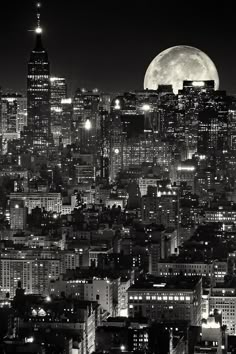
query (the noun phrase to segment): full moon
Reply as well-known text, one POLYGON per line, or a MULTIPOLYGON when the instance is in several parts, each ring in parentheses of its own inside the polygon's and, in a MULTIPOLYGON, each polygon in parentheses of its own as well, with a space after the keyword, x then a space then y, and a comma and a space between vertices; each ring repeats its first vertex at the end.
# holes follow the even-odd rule
POLYGON ((216 91, 219 87, 219 78, 217 70, 212 60, 202 51, 196 48, 189 46, 180 45, 165 50, 155 57, 147 69, 144 80, 144 89, 151 89, 156 90, 159 85, 172 85, 174 93, 177 94, 179 89, 182 89, 184 80, 194 81, 201 80, 199 81, 214 80, 216 91))

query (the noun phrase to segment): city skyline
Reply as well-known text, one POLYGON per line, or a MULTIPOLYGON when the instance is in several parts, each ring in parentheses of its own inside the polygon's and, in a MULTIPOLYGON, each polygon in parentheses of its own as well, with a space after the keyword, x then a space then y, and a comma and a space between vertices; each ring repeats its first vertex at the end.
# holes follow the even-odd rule
POLYGON ((191 7, 182 2, 168 3, 149 1, 144 3, 56 1, 31 1, 12 4, 4 3, 0 17, 0 44, 3 53, 0 68, 0 353, 73 354, 236 354, 236 105, 234 63, 236 55, 234 40, 234 13, 229 6, 207 8, 199 2, 191 7))
MULTIPOLYGON (((98 4, 94 3, 94 11, 90 11, 90 4, 83 4, 72 1, 69 6, 65 1, 57 2, 53 0, 49 2, 43 2, 43 12, 42 21, 45 47, 49 52, 53 75, 66 76, 70 91, 74 91, 76 87, 98 88, 102 90, 115 92, 125 90, 142 89, 144 75, 148 66, 155 56, 163 50, 175 45, 191 45, 197 47, 208 55, 216 65, 220 78, 220 88, 235 93, 234 84, 236 76, 234 61, 236 57, 236 46, 234 42, 233 14, 230 10, 230 5, 221 9, 200 2, 198 7, 189 8, 182 2, 170 6, 149 1, 145 11, 140 4, 122 2, 118 5, 104 1, 98 4)), ((34 0, 26 3, 16 3, 14 12, 9 4, 3 3, 3 8, 0 29, 6 34, 0 38, 0 44, 5 56, 1 58, 4 69, 0 70, 1 83, 4 88, 19 91, 26 89, 25 75, 26 71, 25 63, 28 59, 28 53, 32 48, 34 39, 32 33, 27 31, 34 29, 34 0)))

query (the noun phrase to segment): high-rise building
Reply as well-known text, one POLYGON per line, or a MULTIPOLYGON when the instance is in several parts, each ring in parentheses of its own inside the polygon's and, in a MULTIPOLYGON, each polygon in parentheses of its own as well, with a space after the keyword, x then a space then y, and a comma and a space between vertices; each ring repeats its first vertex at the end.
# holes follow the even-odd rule
POLYGON ((235 323, 236 319, 236 299, 235 288, 217 287, 219 288, 212 288, 212 291, 210 295, 209 304, 209 310, 210 312, 214 312, 216 310, 222 313, 222 324, 223 326, 227 326, 227 330, 230 335, 235 335, 236 333, 236 327, 235 323))
POLYGON ((1 109, 2 107, 1 114, 1 132, 3 135, 7 133, 16 133, 17 119, 17 95, 11 95, 7 94, 2 96, 2 102, 1 109))
POLYGON ((55 145, 59 145, 60 139, 62 132, 62 123, 63 119, 62 114, 62 100, 65 100, 67 97, 67 85, 66 80, 65 78, 57 77, 51 77, 50 80, 51 100, 50 98, 51 112, 51 131, 53 135, 54 143, 55 145))
POLYGON ((77 131, 77 135, 74 139, 75 143, 79 141, 83 152, 88 153, 97 153, 96 145, 98 141, 100 126, 99 104, 100 100, 100 94, 97 89, 93 89, 92 91, 88 91, 84 89, 77 89, 74 99, 74 104, 73 131, 77 131))
POLYGON ((27 124, 27 102, 26 98, 21 96, 20 94, 14 93, 9 93, 2 95, 1 100, 0 128, 0 134, 2 137, 2 143, 3 147, 3 152, 7 153, 7 148, 9 141, 20 138, 20 133, 24 128, 27 124))
POLYGON ((11 200, 10 205, 10 225, 11 229, 16 230, 24 230, 26 226, 27 210, 27 209, 25 206, 23 201, 15 200, 11 200))
POLYGON ((25 126, 26 127, 27 125, 27 98, 25 97, 17 97, 17 125, 16 127, 17 133, 23 132, 25 126))
POLYGON ((198 153, 203 155, 206 154, 211 154, 217 152, 221 152, 225 150, 227 151, 228 143, 228 130, 227 115, 227 111, 224 117, 219 117, 219 113, 214 109, 204 110, 199 113, 198 137, 198 153))
POLYGON ((230 108, 229 111, 229 142, 231 150, 236 150, 236 112, 235 101, 230 108))
POLYGON ((27 250, 23 253, 20 251, 11 250, 0 254, 0 268, 1 272, 0 279, 0 298, 4 299, 7 293, 13 298, 19 282, 19 280, 26 294, 47 294, 50 280, 58 279, 60 272, 60 261, 56 255, 49 259, 47 259, 39 253, 29 250, 27 250))
MULTIPOLYGON (((229 136, 230 136, 229 131, 232 120, 230 119, 229 110, 231 106, 231 98, 226 95, 225 91, 215 91, 211 96, 199 110, 198 121, 198 129, 197 148, 199 155, 210 155, 226 153, 228 150, 230 145, 229 136)), ((233 126, 231 130, 234 130, 233 126)))
POLYGON ((60 108, 61 106, 61 100, 67 98, 67 85, 66 80, 65 78, 57 77, 50 77, 51 96, 50 100, 51 104, 51 109, 52 111, 57 108, 60 108))
POLYGON ((27 90, 27 100, 28 122, 26 132, 26 140, 32 150, 45 154, 51 137, 50 102, 50 66, 47 53, 42 44, 42 31, 40 19, 40 2, 37 5, 37 26, 35 30, 36 36, 36 40, 35 47, 31 53, 28 65, 27 90))
POLYGON ((172 277, 169 282, 167 278, 158 278, 152 282, 136 283, 128 289, 128 315, 131 317, 145 317, 150 320, 163 322, 183 320, 181 321, 187 321, 192 325, 199 326, 201 322, 201 305, 202 279, 195 277, 185 277, 183 281, 178 278, 172 277))
POLYGON ((177 191, 171 188, 165 188, 161 190, 160 188, 157 193, 157 188, 149 185, 147 195, 143 196, 141 204, 142 220, 145 222, 150 221, 155 222, 159 224, 163 224, 166 227, 176 227, 177 225, 178 204, 177 191))
POLYGON ((110 115, 109 117, 109 112, 103 109, 100 109, 100 128, 101 126, 100 133, 100 177, 105 179, 108 180, 109 178, 109 156, 108 158, 109 150, 109 121, 110 115))
POLYGON ((62 99, 61 102, 61 119, 62 117, 61 126, 61 134, 63 146, 66 146, 71 144, 72 142, 72 135, 73 131, 72 127, 73 107, 72 99, 70 98, 66 98, 68 99, 62 99))

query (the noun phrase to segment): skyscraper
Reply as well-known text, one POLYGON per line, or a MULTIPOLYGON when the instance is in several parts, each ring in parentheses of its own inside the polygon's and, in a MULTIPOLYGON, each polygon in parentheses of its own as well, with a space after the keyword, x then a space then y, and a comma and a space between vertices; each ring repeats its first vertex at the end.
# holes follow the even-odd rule
POLYGON ((27 141, 34 152, 46 153, 51 136, 50 115, 50 65, 48 59, 48 55, 43 46, 42 41, 42 31, 40 19, 40 2, 37 5, 37 26, 35 30, 36 36, 36 42, 35 47, 31 53, 28 65, 27 90, 27 98, 28 124, 26 132, 27 141))
POLYGON ((51 132, 53 136, 54 144, 54 145, 58 146, 60 142, 62 131, 62 104, 61 102, 67 98, 67 85, 66 80, 65 78, 57 77, 50 77, 50 90, 51 95, 50 99, 51 117, 51 132))
POLYGON ((1 122, 1 132, 2 134, 11 133, 16 133, 17 129, 16 127, 17 123, 17 99, 18 99, 17 95, 13 95, 7 94, 9 95, 3 95, 2 98, 1 122))
POLYGON ((51 90, 51 110, 56 110, 57 108, 61 108, 61 100, 67 98, 67 85, 66 80, 65 78, 57 77, 52 77, 50 78, 51 90))
POLYGON ((61 133, 63 146, 66 146, 71 144, 72 140, 72 134, 73 130, 72 127, 73 107, 72 99, 70 98, 66 98, 68 99, 62 99, 61 102, 61 120, 62 118, 61 127, 61 133))
POLYGON ((96 154, 96 150, 95 147, 98 142, 98 139, 100 127, 99 105, 100 99, 100 94, 97 89, 93 89, 92 91, 88 91, 84 89, 77 89, 75 94, 74 101, 73 128, 74 136, 73 141, 75 144, 78 140, 80 142, 83 152, 96 154))
POLYGON ((17 124, 16 129, 19 133, 23 131, 25 126, 27 126, 27 98, 25 97, 18 97, 17 100, 17 124))
POLYGON ((227 110, 223 111, 218 111, 214 109, 206 109, 203 111, 199 112, 198 133, 198 154, 216 154, 216 152, 220 152, 227 151, 228 147, 228 131, 227 110))

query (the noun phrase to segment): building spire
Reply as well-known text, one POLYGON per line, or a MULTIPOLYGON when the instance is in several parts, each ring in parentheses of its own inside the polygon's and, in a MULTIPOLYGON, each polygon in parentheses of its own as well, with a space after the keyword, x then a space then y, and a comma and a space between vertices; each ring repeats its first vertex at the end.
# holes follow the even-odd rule
POLYGON ((41 7, 41 3, 39 2, 36 3, 37 15, 37 26, 35 30, 35 31, 37 34, 41 34, 42 33, 41 22, 41 13, 40 11, 41 7))
POLYGON ((41 33, 42 35, 41 18, 41 13, 40 11, 41 7, 41 3, 39 2, 36 3, 37 15, 37 27, 35 28, 36 38, 36 45, 35 49, 37 50, 41 50, 43 49, 42 42, 41 33))

